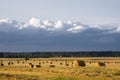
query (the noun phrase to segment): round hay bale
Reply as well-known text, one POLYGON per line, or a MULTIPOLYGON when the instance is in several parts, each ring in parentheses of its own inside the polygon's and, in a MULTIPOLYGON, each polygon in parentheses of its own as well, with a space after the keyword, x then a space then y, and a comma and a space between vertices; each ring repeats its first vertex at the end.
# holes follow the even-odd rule
POLYGON ((8 62, 8 65, 10 65, 10 62, 8 62))
POLYGON ((51 64, 52 64, 52 62, 48 63, 51 64))
POLYGON ((4 66, 4 64, 2 63, 0 63, 0 66, 4 66))
POLYGON ((103 62, 99 62, 98 61, 97 66, 104 67, 107 65, 103 62))
POLYGON ((15 63, 11 62, 12 65, 15 63))
POLYGON ((62 65, 62 62, 59 64, 62 65))
POLYGON ((19 61, 17 61, 17 64, 19 64, 19 61))
POLYGON ((38 64, 41 65, 41 63, 38 64))
POLYGON ((109 64, 109 62, 105 62, 108 64, 109 64))
POLYGON ((2 59, 1 61, 0 59, 0 63, 3 63, 2 59))
POLYGON ((70 63, 73 64, 73 63, 74 62, 70 63))
POLYGON ((89 62, 90 65, 92 62, 89 62))
POLYGON ((55 67, 55 65, 49 65, 49 67, 55 67))
POLYGON ((43 61, 42 63, 44 64, 46 62, 43 61))
POLYGON ((26 62, 23 61, 22 63, 24 64, 26 62))
POLYGON ((32 63, 29 63, 29 65, 32 65, 32 63))
POLYGON ((65 66, 69 66, 68 62, 66 65, 65 63, 65 66))
POLYGON ((13 65, 13 62, 8 62, 8 65, 13 65))
POLYGON ((35 65, 35 68, 41 68, 41 65, 35 65))
POLYGON ((45 62, 48 63, 48 61, 45 62))
POLYGON ((73 67, 80 67, 78 66, 85 67, 86 66, 85 61, 81 60, 74 60, 73 63, 73 67))
POLYGON ((32 64, 31 63, 30 68, 33 68, 35 66, 32 64))

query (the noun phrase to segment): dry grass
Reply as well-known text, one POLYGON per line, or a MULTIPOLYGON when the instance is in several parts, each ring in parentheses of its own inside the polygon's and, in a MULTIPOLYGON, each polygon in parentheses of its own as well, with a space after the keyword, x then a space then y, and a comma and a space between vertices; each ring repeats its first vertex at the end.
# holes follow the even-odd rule
POLYGON ((3 80, 120 80, 120 58, 30 58, 27 62, 23 59, 19 58, 12 59, 14 58, 1 58, 2 62, 4 65, 5 66, 0 66, 0 79, 3 80), (73 67, 69 66, 72 65, 74 64, 73 60, 77 60, 79 61, 84 60, 86 66, 84 67, 73 67), (105 66, 106 67, 96 67, 96 64, 98 64, 98 62, 106 63, 105 66), (12 62, 14 64, 12 65, 8 65, 8 62, 12 62), (50 68, 50 65, 54 65, 55 66, 54 68, 50 68), (32 67, 31 69, 30 65, 34 65, 33 69, 32 67), (38 65, 41 67, 36 67, 36 65, 38 65), (70 65, 68 66, 65 65, 68 64, 70 65), (52 62, 52 64, 49 63, 52 62), (19 60, 19 65, 18 63, 19 60), (62 66, 61 64, 62 62, 62 66), (107 64, 108 63, 110 64, 107 64))

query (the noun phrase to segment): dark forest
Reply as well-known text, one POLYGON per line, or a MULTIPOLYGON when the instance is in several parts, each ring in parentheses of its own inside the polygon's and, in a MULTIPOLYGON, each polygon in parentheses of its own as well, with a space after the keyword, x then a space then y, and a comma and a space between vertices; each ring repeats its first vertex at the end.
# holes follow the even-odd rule
POLYGON ((25 57, 34 58, 43 58, 58 57, 120 57, 120 51, 81 51, 77 52, 0 52, 0 58, 27 58, 25 57))

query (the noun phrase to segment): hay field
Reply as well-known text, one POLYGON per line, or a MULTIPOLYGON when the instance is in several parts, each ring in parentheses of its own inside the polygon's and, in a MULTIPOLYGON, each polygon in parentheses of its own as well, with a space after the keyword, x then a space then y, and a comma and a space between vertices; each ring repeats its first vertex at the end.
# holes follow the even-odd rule
POLYGON ((120 58, 110 57, 93 57, 87 58, 89 57, 85 57, 83 58, 29 58, 29 60, 25 60, 24 58, 0 58, 0 80, 120 80, 120 58), (85 66, 73 66, 74 64, 74 60, 83 60, 85 62, 85 66), (103 65, 98 65, 98 62, 105 64, 103 65))

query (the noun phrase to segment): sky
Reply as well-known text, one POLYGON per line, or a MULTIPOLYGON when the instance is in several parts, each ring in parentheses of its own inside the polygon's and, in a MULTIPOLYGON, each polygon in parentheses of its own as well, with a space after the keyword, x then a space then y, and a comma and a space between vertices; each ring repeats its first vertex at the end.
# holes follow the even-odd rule
POLYGON ((0 0, 0 51, 8 52, 10 51, 14 52, 29 51, 94 51, 107 51, 105 50, 112 51, 119 51, 120 49, 120 43, 119 45, 120 37, 120 15, 119 17, 120 11, 119 9, 120 5, 120 0, 0 0))
POLYGON ((41 20, 47 20, 45 19, 52 20, 58 20, 60 19, 65 21, 70 20, 74 21, 75 20, 83 22, 81 23, 92 24, 100 24, 115 23, 119 23, 120 21, 120 15, 119 17, 120 11, 119 9, 120 5, 120 0, 68 0, 70 1, 66 0, 0 0, 0 18, 10 18, 19 20, 26 21, 33 17, 39 18, 41 20))

